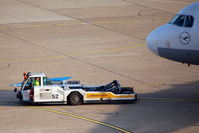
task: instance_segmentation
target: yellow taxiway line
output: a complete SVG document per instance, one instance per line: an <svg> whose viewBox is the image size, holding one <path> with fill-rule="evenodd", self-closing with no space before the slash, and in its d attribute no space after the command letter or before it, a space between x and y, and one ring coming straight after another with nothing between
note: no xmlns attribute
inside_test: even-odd
<svg viewBox="0 0 199 133"><path fill-rule="evenodd" d="M138 96L138 100L143 101L155 101L162 102L160 101L165 102L199 102L199 98L178 98L172 97L174 98L170 97L157 97L143 96ZM13 105L17 103L10 103L16 101L17 101L17 99L13 99L5 98L4 99L0 99L0 104L13 104ZM7 102L7 101L11 101L12 102Z"/></svg>
<svg viewBox="0 0 199 133"><path fill-rule="evenodd" d="M87 23L79 22L68 22L66 23L58 23L54 25L57 26L64 26L77 25L85 24Z"/></svg>
<svg viewBox="0 0 199 133"><path fill-rule="evenodd" d="M50 109L44 108L33 106L26 106L33 109L35 109L45 111L54 113L63 115L68 116L75 118L76 118L87 121L97 124L102 125L106 127L108 127L124 133L131 133L128 131L115 126L105 123L95 120L81 116L69 113L59 111Z"/></svg>
<svg viewBox="0 0 199 133"><path fill-rule="evenodd" d="M96 54L110 52L112 52L124 50L136 47L141 47L146 45L143 43L141 44L136 44L128 46L127 46L116 48L101 50L92 52L88 52L75 54L69 54L65 56L63 55L64 56L59 55L61 56L53 56L41 57L25 58L21 59L7 60L0 60L0 63L10 63L19 62L30 61L34 61L47 60L51 59L66 58L67 56L71 56L73 57L85 55Z"/></svg>
<svg viewBox="0 0 199 133"><path fill-rule="evenodd" d="M88 118L81 116L69 113L59 111L51 109L44 108L35 106L24 106L26 107L38 110L49 112L58 114L66 116L70 116L71 117L76 118L87 121L93 123L104 126L110 128L111 128L118 131L125 133L131 133L131 132L121 128L114 126L113 125L102 122L89 118ZM2 102L0 102L0 106L1 105L9 105L16 106L20 106L20 104L5 102L2 103ZM0 101L2 100L0 98Z"/></svg>
<svg viewBox="0 0 199 133"><path fill-rule="evenodd" d="M54 113L62 115L71 117L87 121L93 123L107 127L124 133L129 133L131 132L124 129L114 126L113 125L102 122L89 118L73 114L60 111L51 109L43 108L44 107L30 106L24 106L26 107L38 110ZM149 101L165 102L199 102L199 99L189 98L191 99L187 98L173 98L157 97L142 97L142 96L138 98L141 102L143 101L147 101L151 102ZM0 105L17 105L19 106L20 104L13 103L7 102L0 102ZM5 101L2 99L0 99L0 101Z"/></svg>
<svg viewBox="0 0 199 133"><path fill-rule="evenodd" d="M34 25L28 25L16 26L16 28L31 28L42 27L46 27L50 25L46 24L36 24Z"/></svg>
<svg viewBox="0 0 199 133"><path fill-rule="evenodd" d="M130 20L126 19L128 20L107 20L101 21L87 22L83 23L85 22L72 22L60 23L50 24L46 23L42 24L38 24L22 25L18 25L13 27L16 28L20 29L27 28L36 28L45 27L60 26L69 26L76 25L91 24L112 24L133 23L148 22L146 23L157 22L162 23L166 22L165 23L169 21L170 20L165 19L165 20L158 19L160 20L138 20L128 19ZM2 26L1 28L0 26L0 30L3 30L9 28L9 25L8 27L4 26Z"/></svg>
<svg viewBox="0 0 199 133"><path fill-rule="evenodd" d="M0 27L0 30L6 29L8 27Z"/></svg>
<svg viewBox="0 0 199 133"><path fill-rule="evenodd" d="M128 46L121 47L117 48L107 49L99 51L89 52L82 53L76 54L69 54L69 56L79 56L84 55L97 54L101 53L112 52L124 50L137 47L145 46L145 44L143 43L141 44L135 44Z"/></svg>

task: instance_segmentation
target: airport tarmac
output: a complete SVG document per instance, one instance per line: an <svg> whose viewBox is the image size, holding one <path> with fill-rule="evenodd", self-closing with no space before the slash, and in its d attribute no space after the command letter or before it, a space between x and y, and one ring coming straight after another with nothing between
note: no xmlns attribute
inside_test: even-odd
<svg viewBox="0 0 199 133"><path fill-rule="evenodd" d="M161 58L153 54L146 48L145 39L152 30L167 22L182 8L196 1L197 0L83 0L74 0L70 1L64 0L0 0L0 109L0 133L63 133L109 133L113 132L158 133L198 133L199 129L199 66L189 66ZM105 84L115 79L119 80L122 86L134 86L139 99L137 103L131 104L86 104L78 106L60 105L47 105L33 106L19 103L15 96L14 89L8 85L20 82L23 80L22 72L44 72L50 77L55 77L72 76L74 80L79 80L84 84L90 85Z"/></svg>

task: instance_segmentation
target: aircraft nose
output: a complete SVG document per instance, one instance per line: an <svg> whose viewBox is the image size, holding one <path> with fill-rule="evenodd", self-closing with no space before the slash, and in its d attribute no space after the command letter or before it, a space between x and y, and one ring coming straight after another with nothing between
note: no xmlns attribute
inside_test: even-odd
<svg viewBox="0 0 199 133"><path fill-rule="evenodd" d="M152 31L148 36L146 40L146 44L148 48L149 50L150 48L150 51L154 52L153 53L158 55L157 44L158 43L157 40L158 42L157 37L157 31Z"/></svg>

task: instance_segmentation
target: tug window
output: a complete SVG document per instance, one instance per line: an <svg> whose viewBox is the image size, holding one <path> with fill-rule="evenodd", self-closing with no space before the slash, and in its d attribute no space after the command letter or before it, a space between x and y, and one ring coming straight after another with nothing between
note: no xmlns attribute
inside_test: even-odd
<svg viewBox="0 0 199 133"><path fill-rule="evenodd" d="M53 84L51 80L46 77L43 77L43 85L52 85Z"/></svg>
<svg viewBox="0 0 199 133"><path fill-rule="evenodd" d="M29 78L25 85L24 90L28 90L32 89L33 85L34 78Z"/></svg>
<svg viewBox="0 0 199 133"><path fill-rule="evenodd" d="M40 80L41 82L40 77L35 77L35 79L33 81L33 86L40 86Z"/></svg>

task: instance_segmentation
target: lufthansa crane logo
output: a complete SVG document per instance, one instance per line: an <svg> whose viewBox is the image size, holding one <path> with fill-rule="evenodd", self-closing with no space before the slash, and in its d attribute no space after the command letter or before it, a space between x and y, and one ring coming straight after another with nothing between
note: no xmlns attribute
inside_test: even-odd
<svg viewBox="0 0 199 133"><path fill-rule="evenodd" d="M189 44L189 43L191 39L191 38L188 32L182 32L179 37L180 44L181 43L185 45Z"/></svg>

